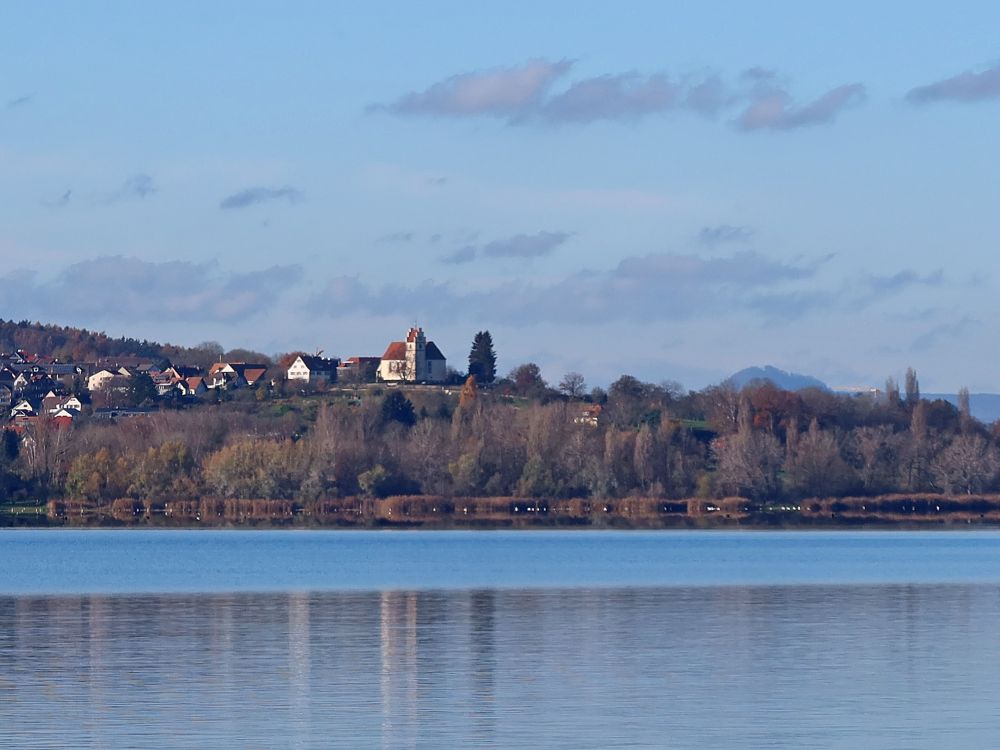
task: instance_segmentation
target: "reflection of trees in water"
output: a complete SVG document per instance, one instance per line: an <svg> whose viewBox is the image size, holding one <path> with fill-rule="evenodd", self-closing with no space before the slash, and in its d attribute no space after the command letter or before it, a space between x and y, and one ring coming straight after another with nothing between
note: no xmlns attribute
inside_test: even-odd
<svg viewBox="0 0 1000 750"><path fill-rule="evenodd" d="M307 593L293 592L288 597L289 692L289 708L291 727L291 747L307 747L310 742L311 713L310 709L311 691L310 679L311 675L310 598Z"/></svg>
<svg viewBox="0 0 1000 750"><path fill-rule="evenodd" d="M954 716L989 715L983 706L997 691L996 619L1000 600L991 586L754 586L677 589L620 589L189 596L0 598L0 734L10 746L114 747L124 744L186 748L276 746L412 747L577 747L584 742L614 744L611 731L627 732L635 745L654 746L666 737L679 745L724 744L732 732L749 728L763 744L775 720L801 731L804 746L815 728L804 717L837 716L851 727L881 731L882 724L865 725L864 716L883 716L890 705L909 722L920 722L916 706L935 700ZM971 687L950 693L945 687L960 684ZM837 705L858 709L834 714Z"/></svg>
<svg viewBox="0 0 1000 750"><path fill-rule="evenodd" d="M492 738L495 730L496 652L495 632L496 626L496 592L492 590L473 591L469 594L470 612L469 618L471 673L474 729L479 740L486 740Z"/></svg>

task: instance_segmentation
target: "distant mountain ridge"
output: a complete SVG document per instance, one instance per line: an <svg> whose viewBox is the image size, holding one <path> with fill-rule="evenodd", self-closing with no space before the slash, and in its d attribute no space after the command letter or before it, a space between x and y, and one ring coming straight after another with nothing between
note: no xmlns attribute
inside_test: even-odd
<svg viewBox="0 0 1000 750"><path fill-rule="evenodd" d="M769 381L779 388L790 391L796 391L811 388L817 388L823 390L831 390L824 382L814 377L796 373L791 373L772 366L768 365L761 367L749 367L739 371L728 378L726 382L730 383L738 389L742 388L754 381L763 380Z"/></svg>

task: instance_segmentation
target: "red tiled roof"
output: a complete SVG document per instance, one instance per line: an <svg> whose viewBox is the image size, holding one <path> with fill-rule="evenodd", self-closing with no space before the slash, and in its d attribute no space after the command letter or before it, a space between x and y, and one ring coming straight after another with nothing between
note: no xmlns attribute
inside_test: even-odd
<svg viewBox="0 0 1000 750"><path fill-rule="evenodd" d="M406 346L404 342L399 341L395 342L391 342L382 357L381 360L404 360L406 357Z"/></svg>
<svg viewBox="0 0 1000 750"><path fill-rule="evenodd" d="M249 384L253 384L265 374L267 368L261 367L247 367L243 373L243 377Z"/></svg>

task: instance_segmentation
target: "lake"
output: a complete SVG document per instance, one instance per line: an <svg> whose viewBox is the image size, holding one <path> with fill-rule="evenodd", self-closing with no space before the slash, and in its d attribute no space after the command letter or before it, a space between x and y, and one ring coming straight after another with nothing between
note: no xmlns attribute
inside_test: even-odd
<svg viewBox="0 0 1000 750"><path fill-rule="evenodd" d="M995 746L1000 732L1000 532L449 532L0 530L0 746L16 748L739 748L977 748Z"/></svg>

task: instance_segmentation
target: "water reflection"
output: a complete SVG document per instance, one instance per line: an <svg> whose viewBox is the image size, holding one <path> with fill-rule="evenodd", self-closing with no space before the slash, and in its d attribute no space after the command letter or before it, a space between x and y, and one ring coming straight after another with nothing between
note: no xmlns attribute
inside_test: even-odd
<svg viewBox="0 0 1000 750"><path fill-rule="evenodd" d="M650 747L984 747L996 736L994 699L1000 689L1000 588L988 586L848 586L531 591L405 592L327 594L0 598L0 747L236 747L352 748L531 747L563 748Z"/></svg>

